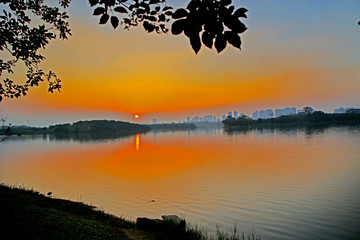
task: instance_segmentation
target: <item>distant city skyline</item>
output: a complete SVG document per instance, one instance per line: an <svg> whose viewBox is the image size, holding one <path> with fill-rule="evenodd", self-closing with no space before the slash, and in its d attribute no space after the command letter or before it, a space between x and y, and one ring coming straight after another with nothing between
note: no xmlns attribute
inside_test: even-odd
<svg viewBox="0 0 360 240"><path fill-rule="evenodd" d="M188 110L190 114L184 111L179 117L174 117L169 114L156 113L152 114L140 115L139 119L134 119L133 115L125 114L121 114L113 112L104 112L100 111L95 113L80 113L66 114L65 118L63 114L53 114L49 116L46 114L38 114L34 120L34 116L25 116L24 114L18 115L19 114L14 115L0 108L0 114L7 119L6 120L5 125L10 123L14 125L44 126L48 126L54 124L68 122L70 123L82 120L108 119L132 122L152 124L154 120L158 123L175 122L186 122L195 116L203 118L210 119L210 114L214 120L219 121L225 120L230 112L233 117L236 110L238 117L243 114L249 117L254 118L253 114L258 110L258 115L261 110L273 110L274 116L275 117L278 111L290 108L295 108L297 112L301 112L303 107L310 106L317 110L323 111L329 113L342 113L351 108L360 108L360 105L355 105L345 106L347 105L332 107L327 107L323 109L319 107L315 107L311 104L308 104L301 107L286 107L281 108L277 107L269 107L265 108L259 107L256 109L250 110L246 107L234 107L232 111L219 109L215 111L198 109L200 110ZM240 110L244 108L244 111ZM199 113L195 112L199 111Z"/></svg>
<svg viewBox="0 0 360 240"><path fill-rule="evenodd" d="M190 122L218 122L224 120L228 117L233 117L236 119L245 115L255 120L262 118L263 119L274 118L282 116L299 114L303 114L304 112L303 108L299 109L295 107L286 107L281 109L277 108L275 109L257 110L252 113L252 115L247 115L243 113L242 112L239 116L237 110L227 112L227 115L224 114L219 117L209 114L211 115L204 115L203 117L199 115L191 117L189 115L184 122L192 123ZM330 113L345 113L347 110L352 109L357 109L353 107L340 107L334 109L333 112L327 112ZM316 111L321 111L323 110L317 109L313 109Z"/></svg>

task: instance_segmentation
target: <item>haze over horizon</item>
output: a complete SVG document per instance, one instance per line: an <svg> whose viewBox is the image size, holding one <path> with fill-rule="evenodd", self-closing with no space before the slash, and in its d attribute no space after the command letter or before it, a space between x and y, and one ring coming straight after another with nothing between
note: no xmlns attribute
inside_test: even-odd
<svg viewBox="0 0 360 240"><path fill-rule="evenodd" d="M330 112L339 107L360 107L360 29L357 23L360 17L360 2L355 0L343 1L336 0L302 1L291 2L283 0L265 1L242 0L233 2L238 7L248 8L248 18L244 21L248 29L242 36L242 48L241 52L229 45L221 55L203 46L198 55L194 54L186 37L182 36L146 34L141 26L124 32L120 27L114 31L109 24L102 26L98 24L98 17L92 16L92 10L86 0L72 1L68 10L73 37L66 41L55 40L44 51L45 59L44 70L53 70L63 80L61 93L48 94L46 84L30 90L28 96L17 99L4 99L0 104L0 108L8 123L41 126L57 123L91 119L109 119L132 121L134 113L140 115L138 122L150 122L153 117L161 121L171 121L184 120L187 116L211 114L220 116L234 110L250 115L254 110L290 107L302 108L307 105L323 111ZM168 1L170 5L185 7L188 1ZM16 73L19 79L24 79L24 73L20 67Z"/></svg>

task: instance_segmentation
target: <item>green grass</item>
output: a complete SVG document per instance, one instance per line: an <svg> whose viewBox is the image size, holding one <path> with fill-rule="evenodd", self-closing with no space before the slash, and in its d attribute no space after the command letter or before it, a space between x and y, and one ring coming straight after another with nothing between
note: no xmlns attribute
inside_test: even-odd
<svg viewBox="0 0 360 240"><path fill-rule="evenodd" d="M33 190L29 190L12 187L8 187L0 184L0 231L2 236L10 236L2 239L16 239L59 240L84 239L88 240L125 239L162 240L258 240L261 239L253 234L245 237L243 233L239 234L235 225L233 232L226 232L218 229L216 236L208 236L207 232L197 227L193 227L189 225L183 220L181 224L177 225L171 222L165 222L147 229L138 227L134 222L108 214L84 203L52 198L39 193Z"/></svg>

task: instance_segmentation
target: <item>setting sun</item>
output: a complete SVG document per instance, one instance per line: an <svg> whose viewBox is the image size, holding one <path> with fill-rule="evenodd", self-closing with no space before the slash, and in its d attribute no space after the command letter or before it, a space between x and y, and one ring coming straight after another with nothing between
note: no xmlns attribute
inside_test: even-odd
<svg viewBox="0 0 360 240"><path fill-rule="evenodd" d="M135 119L138 119L139 117L138 113L137 115L136 113L134 116Z"/></svg>

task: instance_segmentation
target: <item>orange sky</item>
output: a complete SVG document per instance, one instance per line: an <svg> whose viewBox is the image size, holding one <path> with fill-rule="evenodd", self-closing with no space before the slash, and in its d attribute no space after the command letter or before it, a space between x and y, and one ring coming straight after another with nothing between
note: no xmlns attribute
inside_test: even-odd
<svg viewBox="0 0 360 240"><path fill-rule="evenodd" d="M197 56L193 53L186 37L182 36L147 34L140 28L129 31L113 31L110 26L99 26L96 19L90 13L79 16L75 14L79 10L70 8L71 24L73 37L66 41L56 40L43 52L47 59L42 67L55 71L62 80L62 93L48 94L45 85L30 91L28 96L18 100L5 100L0 103L0 107L10 120L20 123L23 115L37 125L39 121L39 113L43 119L56 115L69 116L68 121L80 120L83 116L90 117L96 112L96 119L102 116L99 112L112 113L111 117L118 115L120 119L130 120L133 113L139 113L145 122L156 116L159 120L176 119L183 120L189 114L214 114L220 116L228 111L236 110L248 114L258 109L294 106L299 108L308 105L330 111L339 106L360 106L360 50L360 31L351 21L348 26L336 19L332 22L320 15L314 20L320 26L313 26L300 34L295 34L291 29L302 27L297 21L278 23L285 16L280 16L276 19L262 21L254 5L246 22L249 28L242 38L242 52L230 46L221 54L203 47ZM343 27L341 36L320 24L338 24ZM301 13L296 11L292 13L301 21ZM244 5L251 7L251 3L246 1ZM323 15L332 9L325 8ZM351 3L342 7L347 8L351 7ZM111 118L105 113L103 118ZM80 112L86 115L75 115Z"/></svg>

